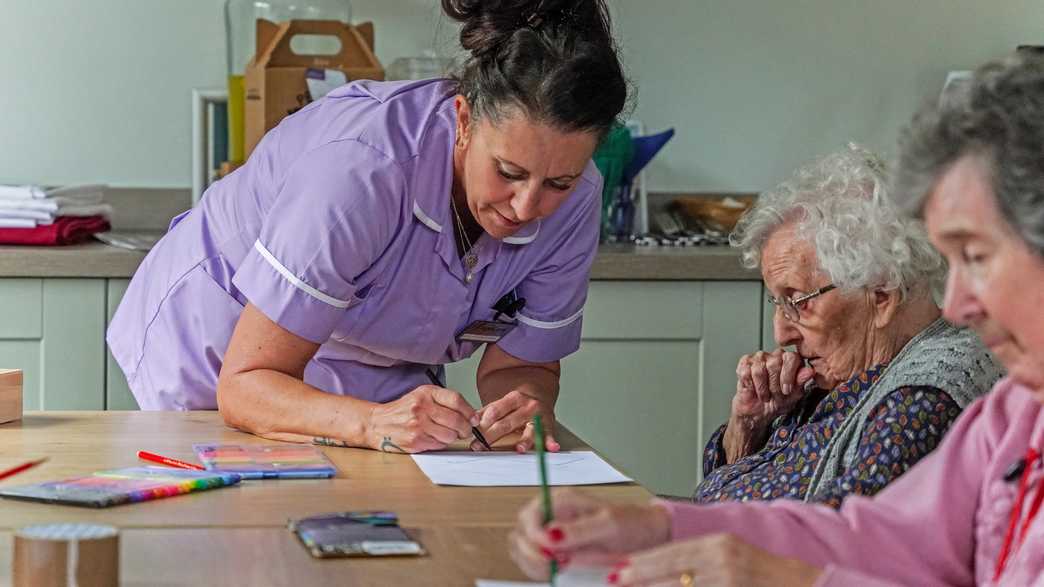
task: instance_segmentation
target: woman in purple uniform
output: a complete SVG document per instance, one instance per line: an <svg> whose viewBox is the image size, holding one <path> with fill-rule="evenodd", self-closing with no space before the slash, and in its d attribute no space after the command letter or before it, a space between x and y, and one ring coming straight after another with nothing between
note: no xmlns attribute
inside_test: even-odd
<svg viewBox="0 0 1044 587"><path fill-rule="evenodd" d="M532 447L531 415L538 412L552 419L559 385L560 359L578 349L589 270L598 245L601 177L590 159L595 148L625 105L627 89L603 0L442 0L446 14L462 23L461 43L472 54L455 79L385 83L362 81L347 84L289 117L266 135L244 166L208 189L198 207L177 217L135 275L108 331L108 341L142 409L219 409L228 424L264 437L411 452L440 449L479 428L490 442L519 432L518 451ZM442 365L468 357L485 344L476 382L484 407L476 411L457 392L443 387ZM548 447L558 448L549 430Z"/></svg>

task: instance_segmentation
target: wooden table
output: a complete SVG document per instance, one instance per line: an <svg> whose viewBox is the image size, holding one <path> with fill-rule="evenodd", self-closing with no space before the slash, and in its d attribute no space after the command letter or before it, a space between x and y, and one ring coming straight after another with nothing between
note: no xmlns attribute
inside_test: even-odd
<svg viewBox="0 0 1044 587"><path fill-rule="evenodd" d="M71 521L110 524L121 528L121 581L129 585L212 584L473 585L475 578L522 579L506 553L506 537L520 506L537 494L536 488L441 487L432 484L407 456L365 450L323 447L326 455L339 469L335 479L245 481L236 486L143 503L97 509L0 499L0 585L10 584L11 531L29 524ZM192 443L267 443L263 439L224 427L217 412L28 412L22 421L0 425L0 468L45 455L51 460L0 484L10 486L62 478L107 469L141 465L134 455L141 449L194 462ZM286 528L287 519L343 510L388 510L398 512L401 524L415 533L431 554L425 558L313 560ZM636 484L588 487L588 491L616 501L647 501L652 495ZM583 448L583 442L562 429L557 436L565 448Z"/></svg>

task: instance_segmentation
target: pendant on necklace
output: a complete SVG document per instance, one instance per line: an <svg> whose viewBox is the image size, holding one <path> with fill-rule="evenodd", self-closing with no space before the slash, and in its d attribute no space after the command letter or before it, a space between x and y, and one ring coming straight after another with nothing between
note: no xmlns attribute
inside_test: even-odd
<svg viewBox="0 0 1044 587"><path fill-rule="evenodd" d="M465 281L466 283L470 283L473 278L473 271L478 263L478 256L473 248L465 254L462 260L466 270Z"/></svg>

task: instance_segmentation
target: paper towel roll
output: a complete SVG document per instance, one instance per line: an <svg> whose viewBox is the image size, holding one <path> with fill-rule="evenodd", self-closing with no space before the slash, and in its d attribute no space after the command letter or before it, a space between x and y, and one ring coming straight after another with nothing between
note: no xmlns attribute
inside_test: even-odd
<svg viewBox="0 0 1044 587"><path fill-rule="evenodd" d="M28 526L18 530L14 537L13 580L14 587L38 586L43 587L114 587L118 585L119 575L119 551L118 532L115 527L103 525L69 523Z"/></svg>

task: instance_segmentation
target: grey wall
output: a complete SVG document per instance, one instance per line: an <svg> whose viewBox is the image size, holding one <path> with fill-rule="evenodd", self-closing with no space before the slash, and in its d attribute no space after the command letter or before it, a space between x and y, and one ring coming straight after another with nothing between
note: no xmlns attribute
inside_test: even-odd
<svg viewBox="0 0 1044 587"><path fill-rule="evenodd" d="M937 94L949 69L968 69L1023 44L1044 44L1044 3L1034 0L618 0L614 2L627 64L639 93L637 113L652 129L673 125L680 132L664 157L653 164L649 185L657 190L691 190L756 191L773 185L803 160L838 148L853 139L889 155L894 152L895 136L927 93Z"/></svg>
<svg viewBox="0 0 1044 587"><path fill-rule="evenodd" d="M880 150L891 151L897 130L926 93L937 93L947 70L969 68L1020 43L1044 42L1044 3L1032 0L611 0L628 69L638 89L636 113L652 130L674 125L679 136L652 168L650 187L655 190L759 190L777 181L797 163L855 139ZM188 187L190 183L190 90L225 84L222 0L0 0L0 182L59 183L101 181L115 186ZM437 19L436 0L352 0L356 20L376 21L378 57L385 63L432 46ZM443 24L437 47L451 52L453 27Z"/></svg>

